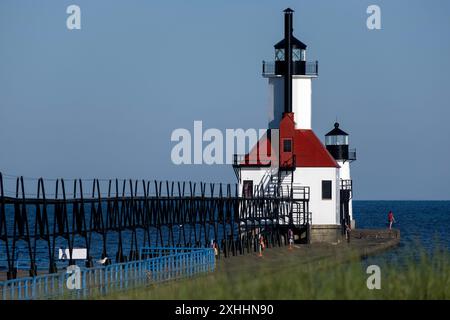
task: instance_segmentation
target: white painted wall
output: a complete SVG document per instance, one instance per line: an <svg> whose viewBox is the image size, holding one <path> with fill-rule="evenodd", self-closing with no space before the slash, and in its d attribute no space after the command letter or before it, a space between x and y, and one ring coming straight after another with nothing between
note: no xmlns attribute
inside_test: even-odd
<svg viewBox="0 0 450 320"><path fill-rule="evenodd" d="M284 79L281 77L272 77L268 79L269 99L268 103L269 107L269 115L268 113L269 127L271 129L279 129L279 125L282 118L282 115L284 111Z"/></svg>
<svg viewBox="0 0 450 320"><path fill-rule="evenodd" d="M312 212L312 225L340 225L339 208L339 168L325 168L303 167L297 169L294 174L294 183L310 187L310 194L309 211ZM332 200L322 200L322 180L332 180Z"/></svg>
<svg viewBox="0 0 450 320"><path fill-rule="evenodd" d="M346 180L347 179L351 179L350 170L350 162L348 161L337 160L338 163L340 167L340 179Z"/></svg>
<svg viewBox="0 0 450 320"><path fill-rule="evenodd" d="M263 167L261 168L242 168L241 171L241 181L239 184L239 196L243 196L242 195L243 184L244 180L252 180L253 182L253 190L255 191L257 187L261 182L265 188L270 180L270 178L271 174L275 174L277 172L275 168L267 167Z"/></svg>
<svg viewBox="0 0 450 320"><path fill-rule="evenodd" d="M300 185L310 187L310 192L309 211L312 212L312 225L340 225L339 197L340 195L339 191L340 183L339 168L329 168L301 167L294 171L294 183ZM241 171L241 182L239 185L239 195L242 196L242 186L244 180L253 180L254 190L262 182L265 187L270 180L271 174L276 174L276 168L267 167L269 168L243 168ZM332 180L332 200L322 200L322 180Z"/></svg>
<svg viewBox="0 0 450 320"><path fill-rule="evenodd" d="M294 120L296 124L296 129L311 129L311 109L312 87L312 77L294 77L292 83L292 96L293 94L292 101L293 99L292 106L294 114Z"/></svg>
<svg viewBox="0 0 450 320"><path fill-rule="evenodd" d="M311 123L312 119L311 112L312 82L312 77L308 76L294 76L292 86L292 107L294 114L294 120L296 124L296 129L311 129ZM284 111L284 78L280 77L271 77L269 80L269 128L271 129L278 128Z"/></svg>

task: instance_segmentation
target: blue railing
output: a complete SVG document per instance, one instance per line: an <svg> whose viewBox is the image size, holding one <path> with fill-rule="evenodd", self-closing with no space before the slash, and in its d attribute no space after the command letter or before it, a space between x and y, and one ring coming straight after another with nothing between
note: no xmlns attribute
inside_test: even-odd
<svg viewBox="0 0 450 320"><path fill-rule="evenodd" d="M114 264L103 267L85 268L79 268L76 274L65 273L48 274L5 281L0 283L0 300L11 300L50 299L54 298L63 299L79 299L103 295L113 291L127 289L141 285L147 285L190 277L198 274L212 272L215 268L215 258L213 249L207 248L145 247L141 249L141 260ZM73 288L75 283L79 284L78 288ZM79 283L73 280L77 277Z"/></svg>

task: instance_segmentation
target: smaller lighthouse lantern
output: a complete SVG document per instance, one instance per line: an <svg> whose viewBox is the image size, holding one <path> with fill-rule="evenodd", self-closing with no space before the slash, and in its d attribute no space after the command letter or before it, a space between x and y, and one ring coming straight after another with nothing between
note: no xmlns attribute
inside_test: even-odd
<svg viewBox="0 0 450 320"><path fill-rule="evenodd" d="M349 160L355 160L356 156L353 151L349 151L349 138L348 140L349 135L345 132L339 128L339 124L337 121L334 125L334 129L329 132L325 135L325 144L327 149L330 153L336 160L340 160L344 161Z"/></svg>

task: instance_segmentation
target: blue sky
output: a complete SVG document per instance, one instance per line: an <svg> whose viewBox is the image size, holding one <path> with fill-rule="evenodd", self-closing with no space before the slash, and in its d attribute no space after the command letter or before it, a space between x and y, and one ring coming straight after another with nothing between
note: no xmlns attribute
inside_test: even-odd
<svg viewBox="0 0 450 320"><path fill-rule="evenodd" d="M0 171L11 174L51 177L107 177L236 182L232 168L226 165L174 166L170 158L172 131L177 128L193 129L193 120L202 120L204 128L265 128L267 124L268 89L267 80L261 77L261 61L273 59L273 45L283 38L283 9L289 6L295 10L294 35L308 45L308 59L319 60L320 75L313 85L313 129L320 138L331 129L337 116L343 130L349 132L351 145L357 149L358 160L351 165L356 199L450 199L450 87L450 1L381 1L377 0L313 1L99 1L32 1L2 0L0 7ZM381 7L382 30L366 29L366 7L375 3ZM66 8L71 4L80 5L82 29L71 31L66 28Z"/></svg>

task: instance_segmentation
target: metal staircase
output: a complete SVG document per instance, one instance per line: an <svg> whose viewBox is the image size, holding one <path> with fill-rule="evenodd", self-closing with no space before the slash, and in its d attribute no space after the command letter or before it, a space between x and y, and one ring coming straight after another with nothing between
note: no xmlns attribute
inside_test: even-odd
<svg viewBox="0 0 450 320"><path fill-rule="evenodd" d="M282 197L286 198L290 198L292 195L293 183L294 179L293 174L294 176L294 171L287 171L279 170L278 173L278 181L279 195Z"/></svg>
<svg viewBox="0 0 450 320"><path fill-rule="evenodd" d="M282 218L284 224L305 225L311 222L311 214L309 211L309 198L310 192L309 187L294 183L294 170L277 170L277 172L271 172L270 177L267 178L267 183L264 188L260 185L259 190L264 189L264 194L268 197L276 197L287 201L283 201L284 207L280 215Z"/></svg>
<svg viewBox="0 0 450 320"><path fill-rule="evenodd" d="M309 230L311 223L311 214L309 210L310 187L294 183L294 174L295 170L290 169L286 170L282 168L278 168L274 170L267 171L261 180L260 184L256 190L259 190L257 195L271 198L275 198L279 199L279 204L276 209L278 213L278 223L281 229L287 234L289 229L293 230L297 241L300 243L309 243Z"/></svg>

